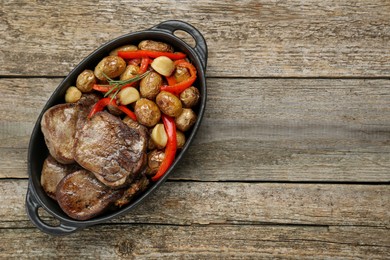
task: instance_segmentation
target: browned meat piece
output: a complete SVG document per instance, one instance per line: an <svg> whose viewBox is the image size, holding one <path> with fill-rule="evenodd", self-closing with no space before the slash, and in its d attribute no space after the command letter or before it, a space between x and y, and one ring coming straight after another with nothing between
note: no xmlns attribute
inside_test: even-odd
<svg viewBox="0 0 390 260"><path fill-rule="evenodd" d="M150 136L148 131L149 131L147 127L144 126L136 121L132 120L131 118L126 116L122 121L130 128L134 129L135 131L139 132L139 133L143 139L146 139L148 143L149 136ZM145 162L146 164L146 161Z"/></svg>
<svg viewBox="0 0 390 260"><path fill-rule="evenodd" d="M46 144L51 155L59 162L65 164L69 164L74 163L74 138L76 133L76 129L82 128L89 112L92 107L99 99L97 95L93 94L86 94L76 103L59 104L48 109L44 114L41 121L41 129L44 135Z"/></svg>
<svg viewBox="0 0 390 260"><path fill-rule="evenodd" d="M146 157L147 137L135 128L131 128L124 124L121 119L106 112L98 112L91 119L86 122L84 126L79 132L75 142L75 160L84 168L94 173L97 179L108 186L115 188L120 188L130 183L138 176L141 169L144 165Z"/></svg>
<svg viewBox="0 0 390 260"><path fill-rule="evenodd" d="M142 177L133 182L124 192L123 196L118 200L115 203L115 205L121 207L127 204L138 194L146 189L149 183L149 181L146 176L142 175Z"/></svg>
<svg viewBox="0 0 390 260"><path fill-rule="evenodd" d="M92 173L84 169L72 173L63 178L58 185L56 194L57 200L62 210L69 216L78 220L86 220L92 218L108 209L116 200L122 196L122 191L111 189L98 181Z"/></svg>
<svg viewBox="0 0 390 260"><path fill-rule="evenodd" d="M77 131L83 127L87 119L89 113L95 103L99 101L99 96L95 94L84 94L81 98L77 103L78 114L77 127L76 135L77 135Z"/></svg>
<svg viewBox="0 0 390 260"><path fill-rule="evenodd" d="M77 120L77 116L78 112L76 103L69 103L63 104L56 105L48 109L44 114L41 121L41 129L44 135L45 141L51 155L59 162L65 164L69 164L74 163L74 155L73 148L74 142L75 128Z"/></svg>
<svg viewBox="0 0 390 260"><path fill-rule="evenodd" d="M56 200L56 191L58 183L68 174L77 170L81 167L75 164L69 164L65 165L58 162L50 155L49 155L44 162L41 174L41 184L43 188L47 195Z"/></svg>

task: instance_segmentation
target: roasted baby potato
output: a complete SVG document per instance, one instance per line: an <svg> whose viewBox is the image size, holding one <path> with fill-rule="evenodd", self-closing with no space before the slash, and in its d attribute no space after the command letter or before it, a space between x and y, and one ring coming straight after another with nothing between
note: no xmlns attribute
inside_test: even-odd
<svg viewBox="0 0 390 260"><path fill-rule="evenodd" d="M93 71L91 70L84 70L83 72L78 75L76 82L76 86L81 92L86 93L91 92L93 88L93 85L96 84L96 79Z"/></svg>
<svg viewBox="0 0 390 260"><path fill-rule="evenodd" d="M119 50L120 51L134 51L138 50L138 47L134 45L126 45L119 47L113 50L108 54L111 56L117 56Z"/></svg>
<svg viewBox="0 0 390 260"><path fill-rule="evenodd" d="M174 74L174 76L177 82L181 82L186 80L191 76L187 68L182 67L178 66L175 71Z"/></svg>
<svg viewBox="0 0 390 260"><path fill-rule="evenodd" d="M138 122L148 127L152 127L154 126L160 121L161 115L160 109L158 107L154 102L150 100L145 98L141 98L136 102L135 106L134 111L137 117Z"/></svg>
<svg viewBox="0 0 390 260"><path fill-rule="evenodd" d="M148 50L164 52L172 52L174 51L173 47L166 43L161 42L157 41L149 40L143 40L145 41L141 41L138 45L138 48L142 50Z"/></svg>
<svg viewBox="0 0 390 260"><path fill-rule="evenodd" d="M184 133L178 130L176 132L177 145L177 149L179 149L183 148L184 145L186 141L186 137L185 137Z"/></svg>
<svg viewBox="0 0 390 260"><path fill-rule="evenodd" d="M196 122L197 117L193 110L189 108L184 108L179 116L175 118L175 121L177 129L184 132L190 129L192 125Z"/></svg>
<svg viewBox="0 0 390 260"><path fill-rule="evenodd" d="M132 64L131 64L127 66L125 70L120 76L120 80L127 80L134 77L138 75L139 70L139 66Z"/></svg>
<svg viewBox="0 0 390 260"><path fill-rule="evenodd" d="M94 73L95 76L100 80L106 80L106 79L105 75L110 78L115 78L119 76L125 71L126 67L126 63L121 57L115 56L107 56L101 60L95 68Z"/></svg>
<svg viewBox="0 0 390 260"><path fill-rule="evenodd" d="M65 102L68 103L74 103L78 101L81 97L82 95L81 91L77 88L73 86L72 86L68 88L65 94Z"/></svg>
<svg viewBox="0 0 390 260"><path fill-rule="evenodd" d="M156 102L161 111L162 112L167 115L172 117L176 117L180 115L182 111L182 106L181 102L178 97L171 93L166 91L161 91L157 96L156 98Z"/></svg>
<svg viewBox="0 0 390 260"><path fill-rule="evenodd" d="M194 107L198 102L200 97L200 95L199 91L196 87L192 86L189 88L188 88L181 93L180 95L180 99L183 105L183 107L188 108Z"/></svg>
<svg viewBox="0 0 390 260"><path fill-rule="evenodd" d="M151 100L154 100L159 92L161 87L163 83L163 79L162 79L161 75L153 71L150 73L140 81L140 85L139 86L141 97L147 98Z"/></svg>
<svg viewBox="0 0 390 260"><path fill-rule="evenodd" d="M158 170L161 164L165 157L165 153L162 151L158 150L154 150L148 154L147 172L146 170L147 175L154 175Z"/></svg>

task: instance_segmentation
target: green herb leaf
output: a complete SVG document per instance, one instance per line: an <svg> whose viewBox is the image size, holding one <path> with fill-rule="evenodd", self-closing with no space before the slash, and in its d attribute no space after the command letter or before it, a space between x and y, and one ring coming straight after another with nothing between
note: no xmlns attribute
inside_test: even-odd
<svg viewBox="0 0 390 260"><path fill-rule="evenodd" d="M126 85L137 81L140 80L145 77L150 73L150 71L146 71L146 72L140 75L136 75L135 77L125 80L114 80L107 76L107 75L103 73L103 75L107 80L110 86L112 86L109 91L105 93L104 97L106 97L113 93L115 93L114 94L111 99L115 99L116 95L118 94L122 87Z"/></svg>

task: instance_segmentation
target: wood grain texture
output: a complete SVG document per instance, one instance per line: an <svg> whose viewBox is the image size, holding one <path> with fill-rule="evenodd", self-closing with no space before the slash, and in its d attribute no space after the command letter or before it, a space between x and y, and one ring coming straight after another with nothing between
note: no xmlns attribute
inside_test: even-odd
<svg viewBox="0 0 390 260"><path fill-rule="evenodd" d="M52 76L65 75L86 56L103 43L126 33L148 29L162 21L172 19L184 20L192 24L203 33L209 46L209 61L208 76L224 77L390 77L390 51L388 47L390 36L390 3L385 0L350 0L341 2L336 0L317 1L313 0L273 1L268 0L256 1L226 1L210 4L209 0L189 1L181 1L179 5L172 5L172 1L134 1L124 0L115 2L109 1L86 1L82 0L73 5L65 1L1 1L0 29L2 50L0 56L0 75L48 75Z"/></svg>
<svg viewBox="0 0 390 260"><path fill-rule="evenodd" d="M390 96L388 80L337 80L315 79L243 79L209 78L207 82L208 86L208 98L205 116L197 136L187 154L172 178L179 179L209 181L234 180L245 181L313 181L390 182L390 121ZM3 91L0 113L0 155L4 158L0 163L0 177L15 178L27 178L26 164L27 150L30 134L41 109L61 79L33 78L35 79L0 79L0 87Z"/></svg>
<svg viewBox="0 0 390 260"><path fill-rule="evenodd" d="M167 182L147 200L133 211L108 223L94 226L65 237L52 237L42 233L27 220L23 204L27 184L27 180L1 180L0 185L0 194L5 202L0 207L0 258L39 258L102 259L110 258L121 259L170 259L174 258L189 259L205 259L216 258L220 259L289 257L306 258L338 258L353 259L362 257L379 258L387 257L390 253L389 239L390 216L388 210L390 206L390 191L387 186L353 185L277 184L257 183L225 183ZM52 223L52 218L44 211L41 215L45 222Z"/></svg>
<svg viewBox="0 0 390 260"><path fill-rule="evenodd" d="M390 188L385 185L369 185L289 184L265 183L183 182L167 182L142 204L133 211L111 222L112 223L121 223L173 225L243 224L248 225L261 225L265 224L278 225L341 226L360 226L380 228L390 228ZM0 206L0 228L21 227L32 227L32 224L28 222L24 207L24 203L27 186L27 180L0 180L0 192L5 203ZM50 219L48 214L42 214L46 219Z"/></svg>
<svg viewBox="0 0 390 260"><path fill-rule="evenodd" d="M51 237L33 229L0 229L0 244L1 242L0 258L6 258L29 259L33 258L46 259L150 259L273 259L277 258L322 259L334 258L341 259L357 259L361 258L384 259L390 257L388 233L387 229L360 227L317 227L257 225L222 225L200 226L142 225L104 225L65 237Z"/></svg>
<svg viewBox="0 0 390 260"><path fill-rule="evenodd" d="M68 1L11 1L0 1L0 181L0 259L273 259L277 258L320 259L390 259L390 47L390 2L386 0L327 0L321 1L309 0L179 1L81 0L74 4ZM205 117L193 144L169 180L132 212L103 224L85 229L65 237L50 237L33 226L25 212L25 196L27 188L27 151L30 135L38 115L56 86L81 60L102 44L125 33L143 30L169 19L185 20L198 28L205 37L209 48L207 75L208 95ZM57 221L41 208L39 213L46 223L56 225ZM176 32L188 42L193 40L181 32Z"/></svg>

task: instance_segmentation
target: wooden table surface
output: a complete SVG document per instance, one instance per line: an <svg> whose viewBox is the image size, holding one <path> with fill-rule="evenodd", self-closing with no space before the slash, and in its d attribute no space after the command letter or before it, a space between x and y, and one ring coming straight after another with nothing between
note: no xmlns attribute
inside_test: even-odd
<svg viewBox="0 0 390 260"><path fill-rule="evenodd" d="M308 0L208 1L109 1L42 1L9 0L0 2L0 108L0 259L36 258L91 259L175 259L300 258L390 259L390 2L386 0ZM209 46L207 77L208 95L206 113L196 139L183 160L167 182L140 206L126 216L61 237L52 237L39 231L27 218L24 203L28 180L27 169L27 149L32 128L47 99L65 76L85 57L103 43L126 33L144 30L169 19L179 19L190 23L202 32ZM46 221L51 221L47 213L40 212ZM187 35L179 32L179 36L191 42Z"/></svg>

